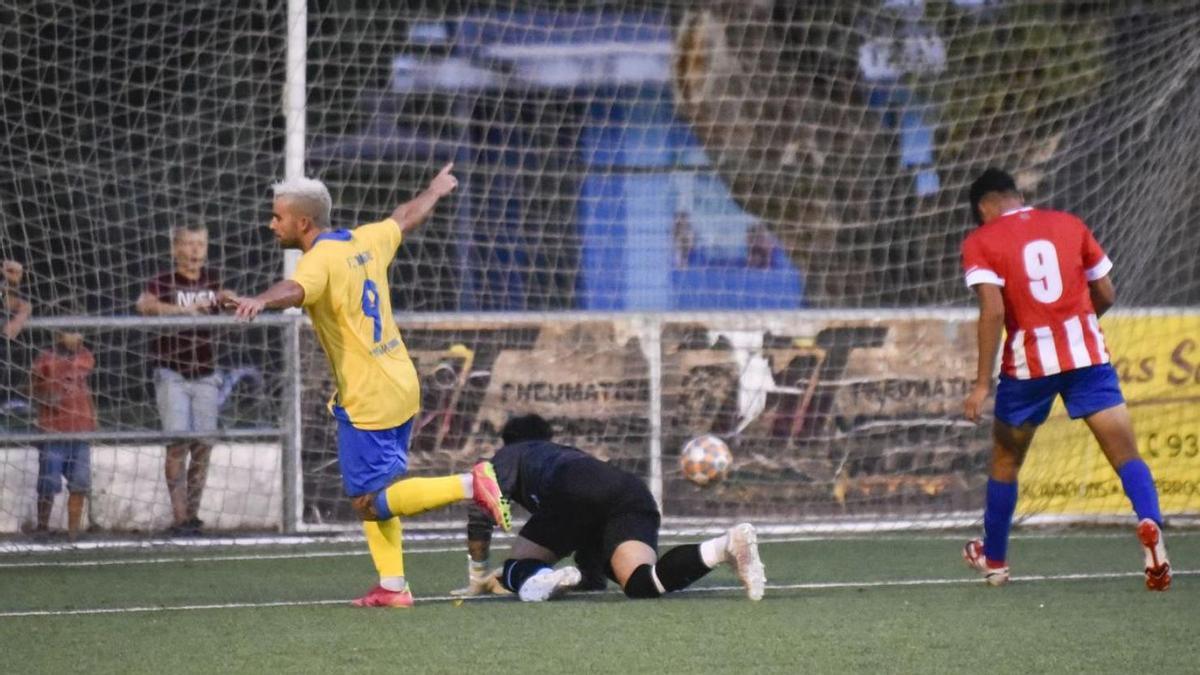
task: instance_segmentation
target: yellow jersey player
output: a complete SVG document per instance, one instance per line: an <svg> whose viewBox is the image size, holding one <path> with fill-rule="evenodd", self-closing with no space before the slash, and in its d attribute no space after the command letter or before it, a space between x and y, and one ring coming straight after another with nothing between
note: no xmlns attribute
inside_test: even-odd
<svg viewBox="0 0 1200 675"><path fill-rule="evenodd" d="M255 297L234 296L224 301L240 319L249 321L264 310L304 306L331 367L337 389L327 406L337 422L338 455L344 486L356 513L360 516L369 549L380 578L379 584L352 604L359 606L409 607L414 602L404 576L400 516L409 516L471 498L507 530L511 520L509 506L502 497L491 463L481 462L469 473L432 478L406 478L408 446L420 400L418 376L393 317L388 288L388 268L404 236L429 217L437 202L456 188L457 181L447 164L417 197L397 207L387 219L351 230L331 228L331 195L323 183L309 178L291 179L275 184L271 228L283 248L299 248L303 253L291 279L280 281Z"/></svg>

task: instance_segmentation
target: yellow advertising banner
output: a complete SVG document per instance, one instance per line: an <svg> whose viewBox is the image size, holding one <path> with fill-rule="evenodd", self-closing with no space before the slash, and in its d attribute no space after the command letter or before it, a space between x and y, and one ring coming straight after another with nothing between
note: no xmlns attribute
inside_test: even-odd
<svg viewBox="0 0 1200 675"><path fill-rule="evenodd" d="M1100 322L1133 419L1138 446L1155 477L1163 513L1195 512L1200 501L1200 315L1145 312L1107 317ZM1045 425L1040 429L1021 472L1018 511L1019 515L1047 514L1129 514L1131 508L1117 476L1084 423L1070 420L1060 400Z"/></svg>

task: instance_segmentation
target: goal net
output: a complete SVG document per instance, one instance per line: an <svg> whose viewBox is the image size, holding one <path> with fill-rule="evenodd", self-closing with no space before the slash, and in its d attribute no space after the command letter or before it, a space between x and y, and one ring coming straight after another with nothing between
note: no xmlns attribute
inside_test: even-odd
<svg viewBox="0 0 1200 675"><path fill-rule="evenodd" d="M36 527L40 460L49 443L91 442L91 520L102 530L160 532L174 521L163 470L169 443L215 442L199 517L212 530L318 530L354 522L341 490L332 421L322 409L331 387L326 362L304 321L289 314L251 328L213 317L142 317L138 301L151 279L190 262L175 243L189 225L207 230L207 268L223 288L252 293L281 277L284 259L268 229L271 183L285 176L287 138L302 128L284 113L288 47L304 44L303 167L330 186L340 227L378 220L451 161L461 187L401 248L392 271L392 301L422 378L422 405L409 463L417 476L461 470L497 446L499 426L513 413L538 412L551 420L561 438L646 477L668 516L686 524L742 517L788 526L917 527L977 521L990 434L960 417L975 361L972 301L959 272L959 247L970 226L965 187L986 166L1008 168L1031 203L1073 211L1089 223L1112 259L1120 309L1102 323L1166 510L1178 518L1200 512L1200 431L1191 412L1200 393L1199 232L1187 219L1200 207L1200 15L1188 1L879 0L852 2L412 2L309 0L304 22L289 21L286 3L17 1L0 2L1 256L9 261L3 320L20 324L25 302L34 316L4 344L4 407L0 422L0 534ZM1052 520L1124 516L1129 506L1088 432L1056 407L1023 472L1019 514ZM215 431L164 432L159 340L198 332L210 344L219 400ZM65 332L80 332L97 363L87 376L98 422L95 433L47 429L30 388L36 362ZM685 441L709 432L731 447L734 467L723 481L703 488L684 481L677 459ZM53 503L51 528L65 525L63 496Z"/></svg>

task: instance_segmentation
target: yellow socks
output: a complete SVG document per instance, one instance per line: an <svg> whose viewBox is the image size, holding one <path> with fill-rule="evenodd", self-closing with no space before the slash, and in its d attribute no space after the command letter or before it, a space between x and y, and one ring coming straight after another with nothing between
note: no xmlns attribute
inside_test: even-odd
<svg viewBox="0 0 1200 675"><path fill-rule="evenodd" d="M462 478L458 474L434 478L408 478L392 484L384 490L388 511L391 515L404 516L412 516L466 499Z"/></svg>
<svg viewBox="0 0 1200 675"><path fill-rule="evenodd" d="M459 474L435 478L410 478L396 482L377 495L375 501L375 510L387 519L375 521L363 521L363 529L370 553L383 585L403 585L404 571L402 541L402 529L399 516L410 516L460 501L467 497L463 478Z"/></svg>
<svg viewBox="0 0 1200 675"><path fill-rule="evenodd" d="M404 568L402 546L402 529L399 517L393 517L383 521L363 521L363 527L370 553L377 571L381 577L404 577Z"/></svg>

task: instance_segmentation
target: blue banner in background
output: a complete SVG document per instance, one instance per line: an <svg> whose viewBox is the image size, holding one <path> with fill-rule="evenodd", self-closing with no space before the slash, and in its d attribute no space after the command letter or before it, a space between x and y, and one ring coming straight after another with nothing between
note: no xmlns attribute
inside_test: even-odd
<svg viewBox="0 0 1200 675"><path fill-rule="evenodd" d="M803 306L803 279L767 226L737 206L724 182L717 176L692 132L676 115L669 84L597 89L582 131L579 149L587 169L581 188L578 212L583 241L577 298L581 309L644 310L794 309Z"/></svg>
<svg viewBox="0 0 1200 675"><path fill-rule="evenodd" d="M464 174L456 239L460 272L459 305L460 310L588 309L623 310L788 309L803 306L803 279L766 225L742 211L714 170L691 129L676 115L671 82L672 31L667 15L650 13L528 11L475 14L453 21L413 26L410 37L426 43L427 51L393 58L390 82L394 93L404 97L439 96L454 100L450 107L470 114L467 138L455 146L415 134L422 147L450 149Z"/></svg>

